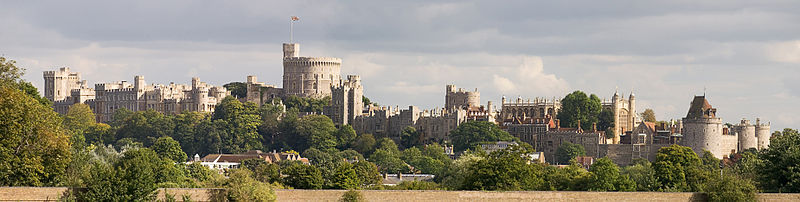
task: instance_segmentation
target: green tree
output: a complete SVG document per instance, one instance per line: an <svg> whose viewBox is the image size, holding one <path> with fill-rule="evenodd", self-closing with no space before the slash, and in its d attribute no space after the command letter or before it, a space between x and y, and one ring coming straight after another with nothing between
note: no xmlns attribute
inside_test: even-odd
<svg viewBox="0 0 800 202"><path fill-rule="evenodd" d="M236 98L246 98L247 96L247 84L242 82L233 82L222 85L228 90L232 93L230 94Z"/></svg>
<svg viewBox="0 0 800 202"><path fill-rule="evenodd" d="M304 150L308 148L314 148L325 151L336 148L337 140L333 134L337 131L333 122L329 117L322 115L309 115L301 118L298 122L297 128L296 130L302 139L307 141L307 145L298 146L296 149Z"/></svg>
<svg viewBox="0 0 800 202"><path fill-rule="evenodd" d="M554 167L550 167L546 168L545 172L546 184L542 190L565 191L584 191L588 190L587 184L592 179L592 175L588 171L577 164L573 163L563 168Z"/></svg>
<svg viewBox="0 0 800 202"><path fill-rule="evenodd" d="M71 106L70 107L64 118L63 124L65 128L69 130L75 134L80 134L82 135L92 128L96 123L96 119L95 115L90 107L85 104L79 103Z"/></svg>
<svg viewBox="0 0 800 202"><path fill-rule="evenodd" d="M271 163L267 163L264 159L260 159L256 158L257 159L249 159L242 161L242 166L252 172L252 177L257 180L261 182L272 183L280 181L280 168L277 164Z"/></svg>
<svg viewBox="0 0 800 202"><path fill-rule="evenodd" d="M763 190L767 192L794 193L800 192L800 134L797 130L786 128L781 132L773 135L770 143L769 148L763 150L758 157L764 162L757 166L758 170L758 178Z"/></svg>
<svg viewBox="0 0 800 202"><path fill-rule="evenodd" d="M337 201L342 202L362 202L366 201L366 200L362 193L356 190L350 190L346 192L342 195L342 197Z"/></svg>
<svg viewBox="0 0 800 202"><path fill-rule="evenodd" d="M56 184L55 179L64 173L66 167L69 163L71 158L70 143L70 136L62 127L62 119L48 106L42 105L33 98L24 94L19 90L0 85L0 126L0 160L0 186L39 186ZM11 75L7 75L3 69L2 77L14 77Z"/></svg>
<svg viewBox="0 0 800 202"><path fill-rule="evenodd" d="M283 183L294 188L301 189L318 189L322 188L323 182L322 172L314 166L295 163L287 167L281 174L285 175Z"/></svg>
<svg viewBox="0 0 800 202"><path fill-rule="evenodd" d="M565 164L575 159L579 156L585 156L586 152L583 146L579 144L574 144L567 142L563 142L559 147L556 152L555 154L556 158L558 164Z"/></svg>
<svg viewBox="0 0 800 202"><path fill-rule="evenodd" d="M355 150L362 154L367 155L371 154L373 149L374 149L376 142L376 140L372 134L360 134L352 144L351 147Z"/></svg>
<svg viewBox="0 0 800 202"><path fill-rule="evenodd" d="M187 157L185 153L181 149L181 144L168 136L158 138L155 142L150 148L155 151L158 155L162 157L170 160L174 162L181 163L185 162Z"/></svg>
<svg viewBox="0 0 800 202"><path fill-rule="evenodd" d="M467 149L474 148L481 143L501 141L510 141L514 140L514 137L502 130L494 123L483 121L468 121L460 125L455 129L450 132L450 138L453 142L456 151L463 151Z"/></svg>
<svg viewBox="0 0 800 202"><path fill-rule="evenodd" d="M505 149L493 152L486 158L470 166L468 175L466 175L465 180L461 188L468 190L498 190L502 191L525 190L534 190L539 189L544 185L543 176L543 165L534 163L529 165L528 159L524 158L534 151L530 145L515 145Z"/></svg>
<svg viewBox="0 0 800 202"><path fill-rule="evenodd" d="M198 130L200 123L207 120L208 116L204 113L198 112L187 112L189 111L174 115L174 121L175 125L174 132L170 136L175 140L181 143L181 147L185 154L192 156L196 154L204 155L208 153L202 152L209 144L205 144L202 137L208 134L198 134ZM217 152L217 149L212 151Z"/></svg>
<svg viewBox="0 0 800 202"><path fill-rule="evenodd" d="M360 182L364 185L369 185L376 184L380 183L381 179L377 166L373 163L366 161L359 161L353 164L353 168L358 176Z"/></svg>
<svg viewBox="0 0 800 202"><path fill-rule="evenodd" d="M483 156L478 155L473 152L466 152L457 159L450 164L441 173L436 175L433 181L439 182L442 186L447 188L451 190L459 190L466 186L465 185L467 176L472 175L471 167L477 163L481 163L484 158Z"/></svg>
<svg viewBox="0 0 800 202"><path fill-rule="evenodd" d="M230 172L226 186L229 198L232 201L276 201L276 196L269 184L255 180L250 176L252 175L250 171L246 169L232 169Z"/></svg>
<svg viewBox="0 0 800 202"><path fill-rule="evenodd" d="M596 95L592 94L588 97L583 91L575 91L564 97L561 101L562 106L557 115L557 117L560 121L561 127L566 127L577 128L579 123L583 129L591 129L593 123L598 123L598 116L600 113L602 108L600 99Z"/></svg>
<svg viewBox="0 0 800 202"><path fill-rule="evenodd" d="M336 167L330 180L332 182L329 188L336 189L355 189L359 187L362 183L353 166L349 163L340 163L338 167Z"/></svg>
<svg viewBox="0 0 800 202"><path fill-rule="evenodd" d="M591 166L589 170L592 177L588 185L588 190L593 191L635 191L635 183L626 176L620 174L619 168L613 161L609 159L604 157L599 159Z"/></svg>
<svg viewBox="0 0 800 202"><path fill-rule="evenodd" d="M124 152L121 158L115 161L112 166L106 163L97 162L93 164L91 178L86 180L86 191L82 192L78 197L81 201L138 201L155 200L155 190L161 185L181 183L185 180L182 172L170 161L159 157L154 151L144 148L130 149Z"/></svg>
<svg viewBox="0 0 800 202"><path fill-rule="evenodd" d="M415 128L411 126L407 126L402 132L401 137L401 145L405 148L410 148L416 146L420 146L422 143L421 135Z"/></svg>
<svg viewBox="0 0 800 202"><path fill-rule="evenodd" d="M606 137L609 138L613 137L614 133L615 121L614 111L611 109L603 109L600 113L598 119L597 129L605 132Z"/></svg>
<svg viewBox="0 0 800 202"><path fill-rule="evenodd" d="M639 159L633 163L635 164L622 168L622 174L626 176L632 180L636 183L636 191L656 191L660 186L654 170L651 163L645 159Z"/></svg>
<svg viewBox="0 0 800 202"><path fill-rule="evenodd" d="M757 197L756 196L757 189L749 180L743 179L735 175L725 175L713 177L705 184L704 192L708 195L708 201L717 202L737 202L756 201Z"/></svg>
<svg viewBox="0 0 800 202"><path fill-rule="evenodd" d="M654 110L648 108L643 112L640 115L644 121L649 122L656 122L656 118Z"/></svg>
<svg viewBox="0 0 800 202"><path fill-rule="evenodd" d="M341 149L345 149L349 147L352 142L356 139L357 135L355 130L349 125L340 125L335 134L337 142L337 148Z"/></svg>
<svg viewBox="0 0 800 202"><path fill-rule="evenodd" d="M368 98L364 96L362 96L362 102L364 107L366 107L373 104L377 106L379 106L377 102L373 102Z"/></svg>
<svg viewBox="0 0 800 202"><path fill-rule="evenodd" d="M261 136L258 132L258 128L261 123L261 117L259 113L258 107L255 103L249 102L243 104L239 101L231 96L223 99L221 103L216 108L210 119L213 121L215 131L213 131L214 135L218 135L222 152L231 153L235 153L262 148L262 143Z"/></svg>
<svg viewBox="0 0 800 202"><path fill-rule="evenodd" d="M673 145L671 146L661 148L657 153L656 160L653 165L659 184L661 185L660 190L673 191L702 191L701 186L704 181L700 178L705 176L701 169L702 162L691 148L677 145Z"/></svg>
<svg viewBox="0 0 800 202"><path fill-rule="evenodd" d="M397 152L387 148L388 149L378 149L370 156L369 160L377 165L382 172L387 173L394 173L407 172L408 168L407 164L402 160Z"/></svg>
<svg viewBox="0 0 800 202"><path fill-rule="evenodd" d="M37 88L30 83L25 81L21 79L25 69L16 66L16 61L12 60L8 60L4 57L0 57L0 86L5 86L10 88L17 89L24 93L26 95L32 98L42 105L49 107L53 105L51 101L39 95Z"/></svg>

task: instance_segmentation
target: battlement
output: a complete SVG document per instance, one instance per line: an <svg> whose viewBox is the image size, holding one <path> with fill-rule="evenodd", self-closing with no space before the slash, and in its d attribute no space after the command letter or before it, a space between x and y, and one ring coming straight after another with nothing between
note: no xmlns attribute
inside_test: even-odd
<svg viewBox="0 0 800 202"><path fill-rule="evenodd" d="M284 58L284 63L294 64L299 63L315 63L311 65L341 65L342 60L341 58L331 57L291 57L287 58Z"/></svg>

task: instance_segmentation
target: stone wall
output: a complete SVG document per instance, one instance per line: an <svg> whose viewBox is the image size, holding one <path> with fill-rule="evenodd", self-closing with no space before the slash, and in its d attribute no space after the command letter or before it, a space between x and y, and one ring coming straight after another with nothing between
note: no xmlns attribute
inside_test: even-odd
<svg viewBox="0 0 800 202"><path fill-rule="evenodd" d="M615 201L619 202L630 201L706 201L706 195L699 193L638 192L574 192L540 191L506 192L464 191L421 191L399 190L361 190L367 201ZM67 194L71 189L63 187L0 187L0 201L57 201ZM275 191L277 195L277 201L337 201L346 190L291 190L281 189ZM189 195L193 201L215 201L224 200L226 196L225 189L191 189L169 188L167 189L160 189L157 200L165 200L164 193L171 193L177 201L182 201L182 195ZM762 193L758 195L758 201L800 201L800 194L786 194Z"/></svg>

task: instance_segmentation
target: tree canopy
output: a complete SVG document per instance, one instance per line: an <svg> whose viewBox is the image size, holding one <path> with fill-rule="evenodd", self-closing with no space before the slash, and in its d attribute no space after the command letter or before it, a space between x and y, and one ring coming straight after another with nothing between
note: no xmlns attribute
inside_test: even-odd
<svg viewBox="0 0 800 202"><path fill-rule="evenodd" d="M647 108L644 112L643 111L640 115L644 121L649 122L656 122L656 117L655 112L651 109Z"/></svg>
<svg viewBox="0 0 800 202"><path fill-rule="evenodd" d="M557 117L560 121L561 127L577 128L579 122L582 129L591 129L593 123L599 123L598 117L602 109L601 100L596 95L592 94L588 97L583 91L574 91L564 97L561 101L562 106L557 115Z"/></svg>
<svg viewBox="0 0 800 202"><path fill-rule="evenodd" d="M560 164L567 164L576 159L576 157L581 156L585 156L586 154L585 148L581 145L579 144L575 144L567 142L563 142L556 151L555 155L557 163Z"/></svg>
<svg viewBox="0 0 800 202"><path fill-rule="evenodd" d="M450 132L450 138L452 141L456 151L465 151L463 150L474 148L482 143L502 141L513 141L515 138L508 133L500 129L496 124L485 121L468 121L461 124L455 129Z"/></svg>

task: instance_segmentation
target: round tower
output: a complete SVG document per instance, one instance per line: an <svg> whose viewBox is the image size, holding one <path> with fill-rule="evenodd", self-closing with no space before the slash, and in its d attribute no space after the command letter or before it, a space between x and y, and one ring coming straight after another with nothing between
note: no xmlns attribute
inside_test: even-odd
<svg viewBox="0 0 800 202"><path fill-rule="evenodd" d="M739 125L735 126L736 131L738 132L738 150L743 151L750 148L757 148L756 127L750 123L750 120L742 119Z"/></svg>
<svg viewBox="0 0 800 202"><path fill-rule="evenodd" d="M765 124L760 123L760 119L758 117L756 120L755 130L755 134L757 141L757 148L760 149L765 149L769 147L771 135L770 130L770 125L769 123Z"/></svg>
<svg viewBox="0 0 800 202"><path fill-rule="evenodd" d="M320 98L331 95L331 85L335 85L339 83L341 79L340 73L342 60L338 58L326 57L299 57L299 44L283 44L284 48L283 71L283 88L287 96L292 95L303 97L309 97Z"/></svg>
<svg viewBox="0 0 800 202"><path fill-rule="evenodd" d="M715 117L716 109L711 107L711 106L705 98L705 96L696 96L692 102L688 113L686 117L682 119L683 125L683 131L682 129L683 138L680 143L680 145L692 148L698 155L702 155L705 149L712 152L716 158L720 158L729 152L723 148L722 125L722 119Z"/></svg>

